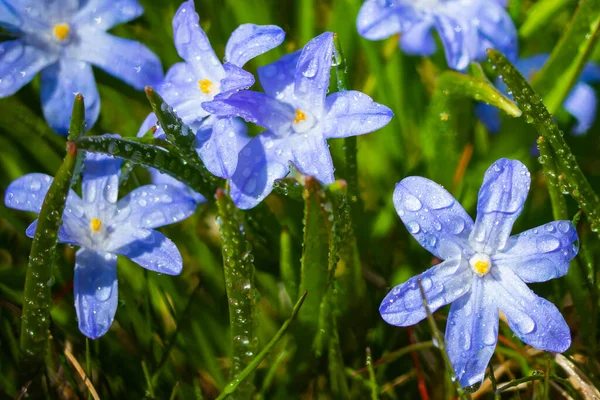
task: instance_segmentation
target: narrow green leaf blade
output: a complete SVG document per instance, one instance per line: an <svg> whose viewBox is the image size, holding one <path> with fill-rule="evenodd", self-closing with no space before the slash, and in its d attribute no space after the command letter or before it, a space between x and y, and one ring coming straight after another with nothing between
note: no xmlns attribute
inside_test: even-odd
<svg viewBox="0 0 600 400"><path fill-rule="evenodd" d="M521 74L500 52L489 49L488 55L507 85L511 90L519 106L527 112L533 121L537 131L548 143L556 155L555 159L558 165L558 169L564 176L568 185L563 186L579 204L587 216L593 231L598 233L600 229L600 200L584 175L552 116L546 108L541 98L531 87Z"/></svg>
<svg viewBox="0 0 600 400"><path fill-rule="evenodd" d="M175 150L168 151L163 148L126 139L101 136L79 138L73 142L81 150L108 154L131 161L146 167L151 167L169 175L186 184L208 199L212 198L220 181L201 167L187 161Z"/></svg>
<svg viewBox="0 0 600 400"><path fill-rule="evenodd" d="M533 86L543 98L548 111L552 114L556 113L577 81L579 76L590 56L595 45L600 27L600 0L583 0L578 7L566 31L557 45L552 52L549 59L542 69L534 78Z"/></svg>
<svg viewBox="0 0 600 400"><path fill-rule="evenodd" d="M251 246L246 237L242 215L240 211L222 190L217 190L216 196L219 213L222 248L223 264L228 302L232 343L231 380L236 379L252 360L256 351L257 340L255 331L256 325L255 317L256 311L256 290L254 280L255 269L254 264L254 258L251 252ZM238 388L239 399L249 399L255 389L252 379L246 379Z"/></svg>
<svg viewBox="0 0 600 400"><path fill-rule="evenodd" d="M34 375L43 362L45 356L50 322L51 292L50 283L52 282L54 257L58 241L58 232L62 222L62 217L72 180L77 158L77 147L68 141L67 146L67 153L44 199L32 245L26 275L20 337L21 365L23 375L29 377ZM78 95L75 99L72 117L72 138L80 134L84 121L84 103L82 95Z"/></svg>

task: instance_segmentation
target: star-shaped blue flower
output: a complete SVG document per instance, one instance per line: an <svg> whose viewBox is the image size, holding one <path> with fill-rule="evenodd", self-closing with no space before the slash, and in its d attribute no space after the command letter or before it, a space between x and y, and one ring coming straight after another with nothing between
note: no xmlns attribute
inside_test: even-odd
<svg viewBox="0 0 600 400"><path fill-rule="evenodd" d="M59 242L82 246L77 252L74 276L74 295L79 327L82 333L94 340L108 331L114 318L118 302L117 271L117 255L125 256L146 269L170 275L178 275L182 269L182 258L175 244L154 228L181 221L194 212L196 204L190 197L181 195L181 190L169 185L150 185L139 187L118 201L119 176L122 160L87 152L82 179L82 199L72 189L68 197L59 234ZM6 190L5 203L7 207L39 213L45 196L53 178L45 174L32 173L13 181ZM33 237L37 226L37 220L25 231L29 237Z"/></svg>
<svg viewBox="0 0 600 400"><path fill-rule="evenodd" d="M366 0L359 13L357 20L357 28L360 35L370 40L379 40L401 33L400 46L406 54L426 56L432 55L436 50L436 45L432 30L436 29L443 44L447 61L449 67L458 70L464 70L471 61L486 59L486 49L494 48L502 52L510 59L516 59L518 46L516 29L510 17L504 8L506 1L502 0Z"/></svg>
<svg viewBox="0 0 600 400"><path fill-rule="evenodd" d="M373 101L369 96L357 91L338 92L327 96L333 52L333 33L327 32L311 40L302 50L283 57L278 61L258 69L259 80L266 93L243 91L233 94L227 98L204 103L204 109L218 115L237 115L268 130L251 139L241 151L237 168L230 180L232 198L238 207L245 209L254 207L270 193L275 180L285 177L289 170L289 163L293 162L302 173L313 176L323 183L328 184L334 182L334 169L327 142L328 138L341 138L363 134L376 130L386 125L394 115L390 109Z"/></svg>
<svg viewBox="0 0 600 400"><path fill-rule="evenodd" d="M250 60L280 45L285 37L284 31L278 26L246 24L240 25L232 34L226 46L225 53L226 62L222 65L214 52L206 35L199 24L199 15L195 12L193 0L182 3L173 20L174 40L178 53L185 60L171 67L158 90L167 104L173 108L177 114L196 134L197 150L208 170L216 176L229 178L236 169L239 151L248 141L246 125L238 119L225 115L216 116L202 108L202 103L224 97L254 85L254 76L241 68ZM144 122L138 135L143 135L152 125L156 124L156 115L150 114ZM156 131L155 137L165 137L160 129Z"/></svg>
<svg viewBox="0 0 600 400"><path fill-rule="evenodd" d="M86 99L86 123L89 128L97 121L100 108L100 100L92 69L93 64L137 89L159 82L163 77L162 66L157 56L141 43L113 36L105 32L116 25L136 18L144 12L137 0L91 0L87 1L65 0L48 1L44 0L0 0L0 25L14 35L15 39L0 43L0 97L10 96L33 79L36 74L41 71L41 97L43 112L48 123L57 133L66 135L69 127L71 108L76 94L81 93Z"/></svg>
<svg viewBox="0 0 600 400"><path fill-rule="evenodd" d="M407 177L397 184L393 199L398 214L413 237L428 251L444 261L421 274L394 288L381 303L380 312L385 321L395 326L407 326L415 324L426 317L418 284L419 279L432 312L452 302L446 328L446 342L447 352L462 385L468 386L481 382L497 342L499 310L505 314L510 328L522 341L538 349L554 352L564 352L570 347L571 339L569 328L557 308L551 302L536 296L525 283L542 282L565 275L568 271L570 262L577 253L578 234L570 221L555 221L510 237L513 223L522 211L530 186L530 173L522 163L516 160L500 159L487 170L479 194L475 223L457 201L440 185L421 177Z"/></svg>
<svg viewBox="0 0 600 400"><path fill-rule="evenodd" d="M600 82L600 68L596 63L588 62L583 70L577 82L565 100L563 104L564 109L575 118L576 122L571 131L574 135L580 135L586 133L593 125L595 120L597 108L597 97L595 91L588 83ZM534 76L544 65L549 58L549 54L540 54L533 56L517 60L514 65L530 82ZM497 133L500 129L501 122L499 110L494 107L482 103L477 105L476 110L477 115L491 133ZM495 84L506 93L507 87L499 77Z"/></svg>

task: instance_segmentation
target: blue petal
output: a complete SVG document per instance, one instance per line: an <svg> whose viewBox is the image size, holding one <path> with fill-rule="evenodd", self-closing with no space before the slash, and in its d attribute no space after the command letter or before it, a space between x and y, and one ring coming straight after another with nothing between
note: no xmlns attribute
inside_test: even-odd
<svg viewBox="0 0 600 400"><path fill-rule="evenodd" d="M400 15L405 12L410 6L405 5L393 0L382 1L380 0L366 0L362 6L357 17L357 29L359 34L365 38L371 40L380 40L402 32L402 20Z"/></svg>
<svg viewBox="0 0 600 400"><path fill-rule="evenodd" d="M180 190L181 196L188 197L197 204L205 202L207 200L201 194L194 191L188 186L169 175L163 173L153 168L149 168L149 171L151 178L152 183L156 185L169 185Z"/></svg>
<svg viewBox="0 0 600 400"><path fill-rule="evenodd" d="M235 204L242 209L248 209L257 205L271 192L275 180L285 177L289 171L289 161L293 158L286 139L282 139L268 131L260 134L251 139L245 147L240 151L237 168L230 181L231 189L231 196Z"/></svg>
<svg viewBox="0 0 600 400"><path fill-rule="evenodd" d="M56 61L57 56L49 54L36 47L25 44L22 40L13 40L11 41L0 42L0 98L10 96L32 80L38 72L47 66Z"/></svg>
<svg viewBox="0 0 600 400"><path fill-rule="evenodd" d="M192 200L189 196L183 196L180 188L169 185L145 185L135 189L118 202L118 216L114 223L121 224L126 224L134 228L140 228L151 229L178 222L188 217L193 214L196 208L196 202Z"/></svg>
<svg viewBox="0 0 600 400"><path fill-rule="evenodd" d="M498 308L493 301L494 293L489 293L490 289L485 283L485 279L475 278L470 292L453 303L449 312L445 336L447 352L457 375L462 386L470 386L483 381L487 365L493 354L497 343L499 321Z"/></svg>
<svg viewBox="0 0 600 400"><path fill-rule="evenodd" d="M333 33L326 32L313 39L305 45L299 58L296 68L294 83L294 93L299 106L315 115L319 115L325 106L325 98L329 87L330 71L332 67L333 45Z"/></svg>
<svg viewBox="0 0 600 400"><path fill-rule="evenodd" d="M87 234L89 224L84 225L82 218L72 218L73 213L68 213L65 209L65 213L63 216L63 222L59 229L58 236L59 243L69 244L82 246L81 240L82 234ZM28 227L25 232L27 237L34 238L37 228L39 219L35 219ZM84 229L87 231L84 233Z"/></svg>
<svg viewBox="0 0 600 400"><path fill-rule="evenodd" d="M174 40L178 53L191 67L195 72L199 79L208 79L213 82L219 82L224 76L224 72L220 62L215 54L209 41L206 35L199 24L199 17L195 10L193 1L190 0L183 3L178 10L173 19Z"/></svg>
<svg viewBox="0 0 600 400"><path fill-rule="evenodd" d="M37 173L32 173L23 176L10 183L5 192L5 204L7 207L19 210L39 213L41 209L46 194L53 180L53 178L45 174ZM69 196L76 196L74 192L70 191Z"/></svg>
<svg viewBox="0 0 600 400"><path fill-rule="evenodd" d="M166 103L174 109L179 117L188 125L194 122L197 122L209 115L202 107L202 103L212 98L211 94L204 94L200 89L198 85L198 80L193 69L187 63L177 63L170 68L159 90Z"/></svg>
<svg viewBox="0 0 600 400"><path fill-rule="evenodd" d="M285 102L291 103L293 99L294 82L296 67L301 54L300 50L290 54L285 55L275 62L258 68L257 73L264 92L270 96Z"/></svg>
<svg viewBox="0 0 600 400"><path fill-rule="evenodd" d="M492 255L493 264L503 268L509 268L522 280L527 283L536 282L542 282L566 275L569 269L570 261L577 255L578 247L574 244L578 239L577 231L570 221L554 221L522 233L509 239L505 251Z"/></svg>
<svg viewBox="0 0 600 400"><path fill-rule="evenodd" d="M294 163L303 174L313 176L323 184L330 184L334 182L334 169L329 147L325 138L317 132L312 131L306 134L299 134L291 135L288 139L288 145L291 149Z"/></svg>
<svg viewBox="0 0 600 400"><path fill-rule="evenodd" d="M41 71L41 97L44 116L53 130L62 135L67 135L70 124L70 117L75 97L79 92L84 96L86 128L91 129L97 120L100 109L100 99L91 65L85 62L66 58Z"/></svg>
<svg viewBox="0 0 600 400"><path fill-rule="evenodd" d="M250 73L230 63L225 63L223 66L226 74L225 78L221 80L221 91L215 98L227 97L231 94L250 87L255 83L254 76Z"/></svg>
<svg viewBox="0 0 600 400"><path fill-rule="evenodd" d="M473 221L460 204L440 185L423 177L407 177L397 184L393 196L393 202L400 217L411 234L424 248L440 259L445 259L459 254L462 249L468 248L468 239L473 227Z"/></svg>
<svg viewBox="0 0 600 400"><path fill-rule="evenodd" d="M597 107L597 97L593 88L585 83L577 83L570 92L563 105L568 112L575 117L577 121L576 125L572 129L572 133L579 135L585 133L592 128L595 120Z"/></svg>
<svg viewBox="0 0 600 400"><path fill-rule="evenodd" d="M175 244L158 231L146 229L137 229L129 233L135 240L129 242L121 247L114 249L115 253L126 257L146 269L160 273L171 275L177 275L181 273L182 269L182 258L180 253Z"/></svg>
<svg viewBox="0 0 600 400"><path fill-rule="evenodd" d="M487 58L486 49L493 48L502 52L510 61L515 61L518 56L518 37L516 28L511 17L502 5L492 2L480 2L476 16L478 20L477 28L481 36L479 38L479 47L476 54L474 54L474 58L478 60L484 60Z"/></svg>
<svg viewBox="0 0 600 400"><path fill-rule="evenodd" d="M485 282L491 284L490 290L494 295L494 300L507 317L510 328L521 340L537 349L553 352L564 352L571 346L571 337L569 328L556 306L550 302L534 294L512 270L507 268L491 268L490 273L493 278Z"/></svg>
<svg viewBox="0 0 600 400"><path fill-rule="evenodd" d="M225 60L239 67L243 67L248 61L280 45L283 41L285 37L285 33L279 26L268 25L242 24L234 31L228 41L225 51Z"/></svg>
<svg viewBox="0 0 600 400"><path fill-rule="evenodd" d="M444 47L447 62L449 67L456 70L464 70L468 65L471 60L466 41L461 30L457 30L456 27L461 25L457 21L450 17L443 15L435 15L435 26L437 30Z"/></svg>
<svg viewBox="0 0 600 400"><path fill-rule="evenodd" d="M346 91L344 92L337 92L331 95L326 98L327 108L327 113L322 123L325 124L323 130L326 138L340 138L368 133L379 129L388 124L393 116L393 112L387 107L373 101L370 97L363 93L356 91Z"/></svg>
<svg viewBox="0 0 600 400"><path fill-rule="evenodd" d="M382 317L387 323L397 326L408 326L416 324L427 316L419 288L418 281L420 280L431 312L435 312L439 308L465 295L470 289L470 284L473 274L467 262L463 261L458 257L445 261L397 286L385 297L380 306L379 311Z"/></svg>
<svg viewBox="0 0 600 400"><path fill-rule="evenodd" d="M208 140L204 141L199 148L198 152L206 167L212 174L227 179L231 177L237 168L238 158L239 151L247 144L250 139L247 135L247 127L242 121L236 118L226 118L214 117L214 121L211 126L211 132Z"/></svg>
<svg viewBox="0 0 600 400"><path fill-rule="evenodd" d="M82 8L75 15L72 20L72 24L80 28L91 28L103 31L107 31L114 26L123 23L128 22L142 15L144 10L137 0L88 0Z"/></svg>
<svg viewBox="0 0 600 400"><path fill-rule="evenodd" d="M480 189L477 210L477 216L474 228L469 239L472 247L477 251L491 254L504 249L511 232L513 224L522 211L530 186L530 174L525 165L516 160L499 159L486 171L482 185Z"/></svg>
<svg viewBox="0 0 600 400"><path fill-rule="evenodd" d="M23 19L18 11L10 6L4 1L0 0L0 27L8 30L11 32L18 33L20 28L23 24Z"/></svg>
<svg viewBox="0 0 600 400"><path fill-rule="evenodd" d="M88 152L85 159L82 175L82 198L85 203L99 205L116 204L118 196L120 170L123 160L106 155Z"/></svg>
<svg viewBox="0 0 600 400"><path fill-rule="evenodd" d="M403 51L408 54L427 56L432 55L436 50L436 43L431 31L433 23L429 20L424 20L413 25L404 33L402 35L400 39L400 46Z"/></svg>
<svg viewBox="0 0 600 400"><path fill-rule="evenodd" d="M52 184L53 178L47 175L38 173L32 173L21 177L11 183L6 190L5 195L5 205L10 208L32 212L39 213L48 190ZM60 228L59 233L59 240L63 243L77 243L81 234L82 227L87 227L87 223L83 222L82 218L84 213L82 201L73 190L70 190L67 200L63 215L63 223ZM37 228L37 219L27 229L25 234L29 237L33 237Z"/></svg>
<svg viewBox="0 0 600 400"><path fill-rule="evenodd" d="M116 267L117 258L114 254L98 252L83 248L77 252L74 276L74 289L75 305L80 331L89 338L96 339L102 336L109 330L115 315L118 303L118 285Z"/></svg>
<svg viewBox="0 0 600 400"><path fill-rule="evenodd" d="M295 117L295 110L289 105L273 98L263 93L251 91L240 91L227 98L204 103L203 104L204 109L213 114L219 116L237 116L242 118L248 122L254 123L282 136L291 132L291 124Z"/></svg>
<svg viewBox="0 0 600 400"><path fill-rule="evenodd" d="M163 79L163 72L160 60L152 51L142 44L136 41L116 37L101 31L94 31L80 36L80 41L71 45L68 53L69 57L89 62L101 68L110 74L139 90L147 86L157 86Z"/></svg>
<svg viewBox="0 0 600 400"><path fill-rule="evenodd" d="M592 83L600 81L600 67L597 63L593 62L588 62L585 66L578 80L588 83Z"/></svg>
<svg viewBox="0 0 600 400"><path fill-rule="evenodd" d="M499 109L490 105L482 103L478 103L475 107L475 113L477 117L485 126L489 132L493 134L497 133L500 129L501 125L501 121Z"/></svg>
<svg viewBox="0 0 600 400"><path fill-rule="evenodd" d="M9 25L8 29L17 28L22 32L38 34L42 31L46 31L49 27L48 20L58 21L63 20L69 20L78 7L78 0L51 1L43 0L2 0L0 3L0 18ZM2 4L5 8L1 8Z"/></svg>

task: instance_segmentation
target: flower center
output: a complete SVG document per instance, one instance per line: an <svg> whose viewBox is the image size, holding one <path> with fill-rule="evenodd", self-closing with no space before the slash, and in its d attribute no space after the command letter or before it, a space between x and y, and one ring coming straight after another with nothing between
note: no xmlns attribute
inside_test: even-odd
<svg viewBox="0 0 600 400"><path fill-rule="evenodd" d="M478 253L470 258L469 263L472 269L477 275L482 276L488 273L492 265L491 259L487 254L483 253Z"/></svg>
<svg viewBox="0 0 600 400"><path fill-rule="evenodd" d="M97 218L93 218L90 222L90 228L92 232L99 232L102 226L102 221Z"/></svg>
<svg viewBox="0 0 600 400"><path fill-rule="evenodd" d="M295 124L299 124L301 122L306 120L306 113L299 109L296 109L294 122Z"/></svg>
<svg viewBox="0 0 600 400"><path fill-rule="evenodd" d="M201 79L203 80L198 80L198 84L200 89L203 93L208 94L212 91L213 83L208 79Z"/></svg>
<svg viewBox="0 0 600 400"><path fill-rule="evenodd" d="M58 40L63 41L68 37L70 30L69 26L66 24L58 24L54 26L53 32L55 36Z"/></svg>

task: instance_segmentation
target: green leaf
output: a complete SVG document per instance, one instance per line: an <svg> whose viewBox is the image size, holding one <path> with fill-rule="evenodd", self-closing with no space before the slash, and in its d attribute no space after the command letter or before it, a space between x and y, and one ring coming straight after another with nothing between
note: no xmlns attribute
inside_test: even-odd
<svg viewBox="0 0 600 400"><path fill-rule="evenodd" d="M600 229L600 200L581 170L575 157L563 137L563 133L559 129L551 114L547 110L541 98L531 87L521 74L500 52L491 49L487 51L491 61L495 65L503 80L510 89L519 105L533 122L537 131L550 146L556 155L555 159L560 173L564 176L563 191L569 193L578 203L581 208L586 214L590 223L592 231L598 233Z"/></svg>
<svg viewBox="0 0 600 400"><path fill-rule="evenodd" d="M33 239L25 281L20 340L22 374L27 377L32 377L42 365L45 356L50 322L51 292L51 285L53 278L53 264L58 242L58 232L62 222L62 217L72 180L77 158L77 148L69 141L67 147L67 153L45 197L39 216L37 228ZM83 132L84 114L84 98L79 94L75 99L70 130L72 138L76 137Z"/></svg>
<svg viewBox="0 0 600 400"><path fill-rule="evenodd" d="M216 400L221 400L226 398L231 394L235 392L238 387L247 377L251 375L261 362L266 358L269 353L286 332L291 324L296 318L307 296L306 290L299 299L293 308L290 317L286 320L278 331L252 362L240 373L238 377L227 385L224 390Z"/></svg>
<svg viewBox="0 0 600 400"><path fill-rule="evenodd" d="M583 0L577 9L566 31L559 42L554 48L547 62L533 80L533 86L542 97L547 108L551 114L556 113L577 81L581 72L590 56L596 42L598 31L600 27L600 0Z"/></svg>
<svg viewBox="0 0 600 400"><path fill-rule="evenodd" d="M155 90L150 87L145 88L146 95L159 122L168 140L174 144L188 161L203 166L203 162L200 159L196 150L196 137L194 132L178 117L174 111Z"/></svg>
<svg viewBox="0 0 600 400"><path fill-rule="evenodd" d="M229 311L232 345L231 380L236 379L252 360L256 351L257 339L255 330L256 326L255 316L256 312L256 290L254 280L255 268L253 263L254 258L251 252L251 246L246 237L242 215L240 211L222 190L217 190L216 196L219 213L219 221L222 245L223 264ZM249 399L254 391L253 379L247 379L238 389L239 399Z"/></svg>
<svg viewBox="0 0 600 400"><path fill-rule="evenodd" d="M298 318L308 330L305 336L313 338L319 325L321 303L325 297L330 280L330 253L333 257L333 239L331 233L331 227L333 219L332 212L332 205L320 183L314 177L306 177L304 193L305 204L304 213L304 233L303 250L301 262L300 285L299 294L307 290L310 294Z"/></svg>
<svg viewBox="0 0 600 400"><path fill-rule="evenodd" d="M487 103L502 110L511 116L518 117L522 114L518 107L498 90L486 79L474 77L451 71L440 74L429 108L425 127L421 135L421 144L430 178L446 187L451 187L453 174L457 168L461 151L457 143L459 128L457 119L456 103L458 99L468 98Z"/></svg>
<svg viewBox="0 0 600 400"><path fill-rule="evenodd" d="M180 153L174 150L168 151L163 148L125 139L102 136L81 137L73 142L81 150L108 154L131 161L146 167L151 167L169 175L186 184L208 199L212 198L220 181L206 170L192 163L187 162Z"/></svg>
<svg viewBox="0 0 600 400"><path fill-rule="evenodd" d="M531 6L527 13L527 17L519 29L519 36L525 39L542 28L547 28L548 24L552 22L552 17L568 5L574 2L573 0L540 0Z"/></svg>

